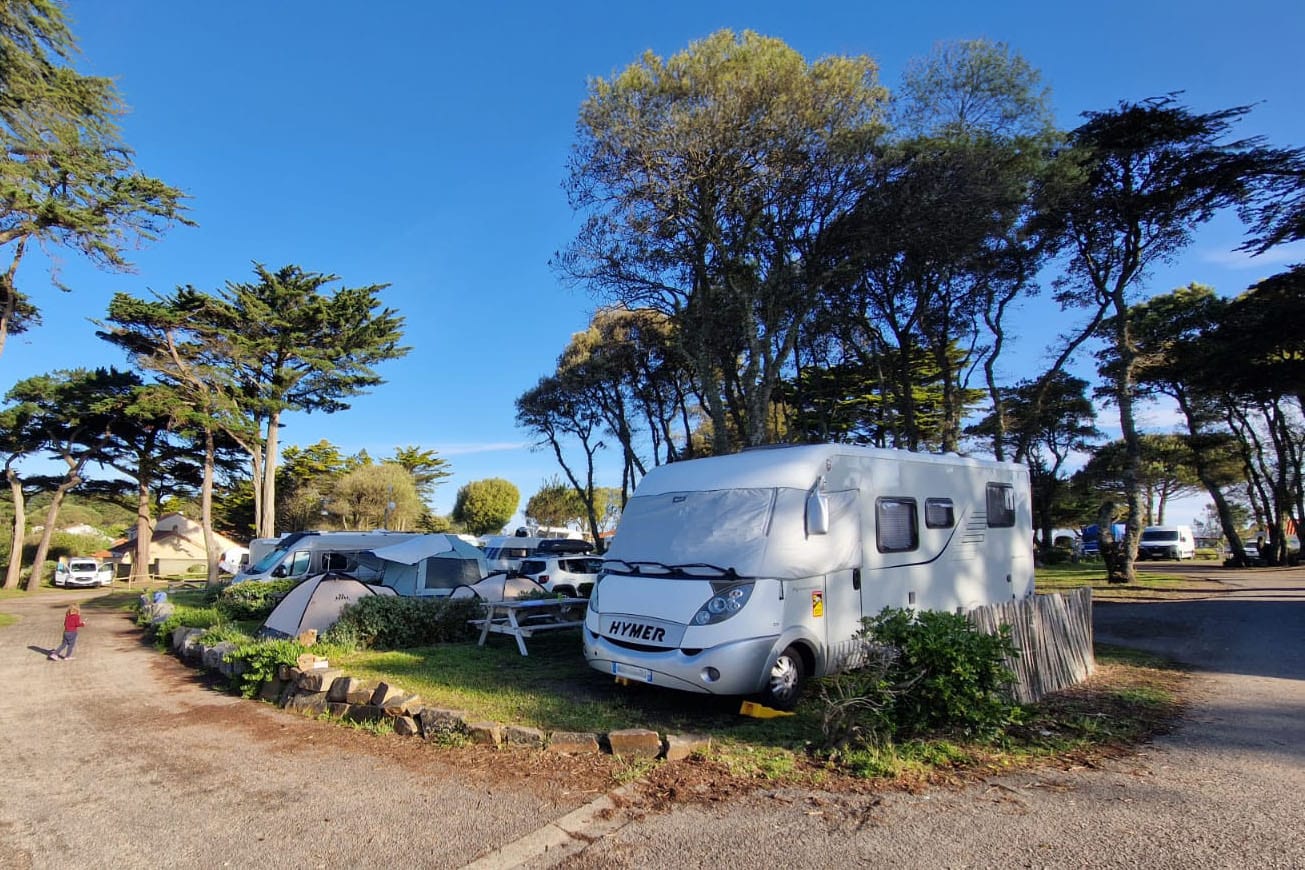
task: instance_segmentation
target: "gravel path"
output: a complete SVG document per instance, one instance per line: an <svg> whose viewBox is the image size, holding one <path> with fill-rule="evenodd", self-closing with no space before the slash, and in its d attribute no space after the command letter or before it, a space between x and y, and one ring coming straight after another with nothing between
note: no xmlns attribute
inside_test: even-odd
<svg viewBox="0 0 1305 870"><path fill-rule="evenodd" d="M1099 770L1042 770L995 778L962 790L856 795L790 790L758 792L722 804L680 806L667 813L609 812L592 804L611 772L601 764L550 768L543 753L436 752L414 740L376 737L290 715L210 690L192 671L144 646L126 616L89 607L76 660L50 663L44 653L57 642L69 593L46 593L0 603L21 621L0 630L0 681L9 696L1 707L0 867L284 867L377 866L460 867L480 858L479 866L731 868L766 866L1305 868L1305 572L1252 571L1218 577L1239 587L1229 595L1202 601L1097 606L1097 639L1156 650L1200 668L1196 702L1182 726L1136 756Z"/></svg>
<svg viewBox="0 0 1305 870"><path fill-rule="evenodd" d="M1023 772L957 791L934 790L916 795L847 796L785 791L758 794L724 807L688 807L620 829L565 863L570 868L625 866L715 868L874 866L905 868L1014 867L1063 868L1303 868L1305 857L1305 570L1226 573L1215 569L1217 578L1235 587L1229 595L1202 601L1098 605L1094 619L1098 640L1154 650L1199 668L1197 700L1181 727L1129 759L1100 770Z"/></svg>
<svg viewBox="0 0 1305 870"><path fill-rule="evenodd" d="M0 629L0 683L7 696L0 708L0 772L0 868L137 867L457 867L593 799L598 791L583 775L573 784L562 783L524 755L488 756L471 750L445 754L406 738L376 736L290 714L209 689L193 671L141 642L140 633L125 614L83 606L84 628L73 661L51 662L45 655L60 639L64 607L88 593L53 592L1 602L0 611L17 615L20 622Z"/></svg>

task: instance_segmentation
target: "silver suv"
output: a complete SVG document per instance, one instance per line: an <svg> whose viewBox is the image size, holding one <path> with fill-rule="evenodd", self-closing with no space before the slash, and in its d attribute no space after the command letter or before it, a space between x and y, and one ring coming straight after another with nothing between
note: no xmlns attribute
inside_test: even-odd
<svg viewBox="0 0 1305 870"><path fill-rule="evenodd" d="M564 555L538 556L523 560L518 573L533 580L549 592L572 597L589 597L601 567L602 559L593 556L583 555Z"/></svg>

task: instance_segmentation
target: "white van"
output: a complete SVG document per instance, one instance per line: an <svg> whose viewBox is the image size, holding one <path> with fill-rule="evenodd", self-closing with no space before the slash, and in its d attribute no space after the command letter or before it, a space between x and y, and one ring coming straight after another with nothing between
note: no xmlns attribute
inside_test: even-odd
<svg viewBox="0 0 1305 870"><path fill-rule="evenodd" d="M384 564L372 554L375 549L419 537L421 533L379 531L361 532L333 531L307 531L287 534L275 540L275 544L233 578L232 583L289 579L304 579L311 575L330 571L348 574L366 582L380 581ZM252 555L263 549L261 545L270 539L255 539L250 548Z"/></svg>
<svg viewBox="0 0 1305 870"><path fill-rule="evenodd" d="M1159 559L1182 560L1195 558L1195 539L1191 527L1186 525L1146 526L1141 535L1138 551L1138 560Z"/></svg>
<svg viewBox="0 0 1305 870"><path fill-rule="evenodd" d="M1032 596L1034 585L1029 477L1022 464L841 445L817 445L760 449L657 467L642 480L625 509L588 604L582 641L589 665L614 677L694 692L727 695L761 694L765 703L783 709L795 706L805 679L846 668L863 621L886 607L965 611L985 604Z"/></svg>
<svg viewBox="0 0 1305 870"><path fill-rule="evenodd" d="M76 588L99 586L111 586L114 579L114 567L112 563L101 563L93 558L75 557L67 561L60 559L56 566L52 582L55 587Z"/></svg>

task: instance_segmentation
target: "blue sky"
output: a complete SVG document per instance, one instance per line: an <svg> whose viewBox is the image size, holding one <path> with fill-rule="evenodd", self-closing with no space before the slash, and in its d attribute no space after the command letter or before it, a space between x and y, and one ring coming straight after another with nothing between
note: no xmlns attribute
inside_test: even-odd
<svg viewBox="0 0 1305 870"><path fill-rule="evenodd" d="M9 341L0 360L0 385L62 366L125 364L119 352L96 339L90 319L101 316L116 290L142 296L188 283L210 290L251 277L253 261L337 274L350 286L388 282L383 300L406 317L410 356L380 369L387 383L336 415L291 415L282 433L284 443L306 445L327 438L345 451L387 456L399 445L417 444L449 460L455 476L436 493L435 508L447 513L461 484L488 477L506 477L528 498L557 469L550 453L529 450L529 435L515 427L513 401L552 368L571 334L585 327L596 303L581 290L562 285L547 263L578 227L561 187L587 78L610 75L650 49L665 57L719 28L750 29L782 39L810 59L832 54L866 54L878 61L882 83L894 88L904 64L941 41L981 37L1007 43L1041 71L1062 124L1073 127L1080 112L1175 91L1196 111L1256 104L1238 134L1266 136L1273 144L1304 146L1305 7L1298 2L1098 2L1093 4L936 2L882 3L663 2L654 5L603 3L345 3L332 0L192 3L169 0L70 0L68 7L83 51L82 70L115 77L131 111L121 125L142 169L187 191L195 228L176 228L161 241L134 253L135 274L97 272L69 253L53 251L67 295L50 286L48 260L29 256L18 281L44 310L45 326ZM1288 253L1252 260L1231 253L1241 239L1236 221L1222 219L1205 230L1180 260L1151 278L1156 293L1197 280L1231 295L1280 268ZM1021 342L1006 369L1011 380L1032 374L1053 331L1070 322L1046 298L1028 303L1016 323ZM1157 409L1151 425L1167 430L1165 413Z"/></svg>

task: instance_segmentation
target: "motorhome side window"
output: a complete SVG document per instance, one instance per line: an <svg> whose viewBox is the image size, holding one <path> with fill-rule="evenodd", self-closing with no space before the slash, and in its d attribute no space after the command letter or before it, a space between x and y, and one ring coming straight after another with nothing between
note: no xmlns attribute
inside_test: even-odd
<svg viewBox="0 0 1305 870"><path fill-rule="evenodd" d="M297 551L293 555L287 567L287 576L294 577L305 573L309 570L311 559L311 551Z"/></svg>
<svg viewBox="0 0 1305 870"><path fill-rule="evenodd" d="M953 503L951 499L931 498L925 500L925 523L927 528L935 529L950 528L955 525Z"/></svg>
<svg viewBox="0 0 1305 870"><path fill-rule="evenodd" d="M987 512L987 526L992 527L1014 527L1015 521L1014 488L1009 484L988 483L986 496Z"/></svg>
<svg viewBox="0 0 1305 870"><path fill-rule="evenodd" d="M877 523L877 547L879 552L886 553L911 551L917 549L919 541L918 532L917 506L914 499L904 498L879 498L876 503Z"/></svg>

